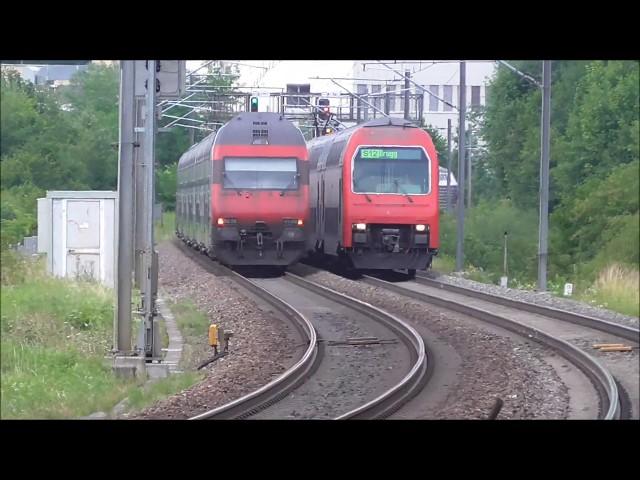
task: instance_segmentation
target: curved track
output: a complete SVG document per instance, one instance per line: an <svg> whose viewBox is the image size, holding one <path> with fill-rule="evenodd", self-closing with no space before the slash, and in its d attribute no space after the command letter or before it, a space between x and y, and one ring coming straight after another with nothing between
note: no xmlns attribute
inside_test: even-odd
<svg viewBox="0 0 640 480"><path fill-rule="evenodd" d="M207 419L239 419L254 416L259 419L267 411L300 389L312 379L325 360L324 352L327 347L322 344L315 327L309 318L292 305L293 300L287 297L287 290L295 290L294 285L332 302L339 304L360 317L365 317L385 330L392 332L408 351L409 363L402 378L356 407L329 417L336 419L371 419L388 417L421 390L429 376L427 353L421 336L409 325L400 319L369 304L288 273L281 277L264 281L247 278L182 245L181 250L206 269L214 274L227 276L275 308L285 319L293 324L307 343L307 348L298 361L281 375L263 387L231 402L191 418L192 420ZM275 283L283 294L275 294L272 288Z"/></svg>
<svg viewBox="0 0 640 480"><path fill-rule="evenodd" d="M601 400L600 418L609 419L616 419L627 416L627 412L622 412L620 394L616 381L607 368L598 360L562 337L566 335L566 326L560 325L556 328L549 328L550 322L571 323L638 343L638 330L628 327L555 309L512 300L434 281L423 277L416 277L416 282L408 281L400 284L365 275L362 281L410 297L455 311L499 326L548 346L578 366L592 382ZM541 324L546 325L544 331L536 326ZM557 333L565 329L565 335Z"/></svg>
<svg viewBox="0 0 640 480"><path fill-rule="evenodd" d="M638 343L639 339L640 331L631 327L598 319L592 317L550 307L507 298L441 282L419 274L413 279L419 283L429 286L475 298L533 313L597 330Z"/></svg>

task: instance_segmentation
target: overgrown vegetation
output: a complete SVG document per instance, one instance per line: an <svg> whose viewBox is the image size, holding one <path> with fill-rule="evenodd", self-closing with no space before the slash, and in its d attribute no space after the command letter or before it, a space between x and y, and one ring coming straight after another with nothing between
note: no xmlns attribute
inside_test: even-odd
<svg viewBox="0 0 640 480"><path fill-rule="evenodd" d="M182 333L187 336L202 336L206 337L209 324L207 316L200 312L191 300L184 300L172 304L171 307L172 313L175 315L178 326Z"/></svg>
<svg viewBox="0 0 640 480"><path fill-rule="evenodd" d="M172 375L166 378L151 383L143 388L136 389L131 391L128 397L128 406L131 411L138 411L143 409L162 399L188 388L202 380L205 374L197 372L185 372L178 375Z"/></svg>
<svg viewBox="0 0 640 480"><path fill-rule="evenodd" d="M208 330L210 323L209 319L205 314L198 310L197 306L190 300L184 299L167 303L174 316L185 341L180 364L184 369L193 368L203 360L204 360L203 353L200 347L208 344Z"/></svg>
<svg viewBox="0 0 640 480"><path fill-rule="evenodd" d="M182 390L201 380L202 374L195 372L187 372L160 380L143 387L140 381L126 380L115 377L109 364L104 361L112 347L113 323L113 291L94 283L70 281L51 277L46 274L42 260L25 259L10 251L4 251L2 264L1 319L1 398L0 417L4 419L14 418L41 419L77 418L99 411L109 412L122 398L128 397L129 408L140 409L164 397ZM193 328L195 321L190 313L185 323ZM162 328L163 344L167 345L166 329Z"/></svg>
<svg viewBox="0 0 640 480"><path fill-rule="evenodd" d="M113 292L96 284L72 282L47 276L41 263L26 261L7 248L36 233L36 199L45 195L46 190L115 190L117 186L119 70L117 66L91 65L85 71L75 74L70 85L53 89L23 81L15 70L3 68L0 80L0 167L0 248L2 267L2 398L1 417L6 418L65 418L81 416L100 410L107 411L121 398L133 394L133 403L138 406L193 383L201 376L195 374L162 380L139 392L139 383L117 379L103 361L112 346ZM157 143L157 197L167 211L174 209L176 168L178 158L196 138L184 129L177 128L160 134ZM160 226L163 235L171 235L174 220ZM223 85L230 85L235 77L224 77ZM181 107L175 107L176 116L187 112ZM166 347L167 337L163 328L163 342Z"/></svg>
<svg viewBox="0 0 640 480"><path fill-rule="evenodd" d="M12 264L2 264L1 319L1 367L2 371L1 390L1 418L66 418L87 415L98 410L108 410L133 387L132 383L116 379L109 368L102 361L111 346L113 314L113 300L111 291L93 283L79 283L48 277L41 262L33 262L18 258L9 252L4 252L3 261L11 258Z"/></svg>
<svg viewBox="0 0 640 480"><path fill-rule="evenodd" d="M581 296L585 300L603 307L612 309L628 315L640 316L640 284L638 271L618 264L614 264L601 271L593 286L585 291Z"/></svg>
<svg viewBox="0 0 640 480"><path fill-rule="evenodd" d="M175 212L171 211L163 212L162 219L159 223L158 220L155 224L155 231L154 231L156 243L160 243L164 241L170 240L175 237Z"/></svg>
<svg viewBox="0 0 640 480"><path fill-rule="evenodd" d="M578 294L589 300L597 292L598 303L620 311L638 311L622 306L626 301L613 300L609 295L637 302L637 282L613 280L620 278L609 274L613 271L625 271L621 278L637 277L639 260L639 134L639 63L634 61L554 61L552 82L550 224L548 272L550 290L558 292L566 281L576 284ZM490 85L491 93L484 112L474 111L470 129L486 143L473 151L473 207L468 210L465 225L465 260L494 283L502 273L503 231L508 231L510 285L533 288L537 274L538 204L540 142L540 90L506 69L499 69ZM442 252L455 258L455 219L445 216L442 221ZM541 61L511 62L521 70L541 78ZM612 281L612 288L605 287L607 281ZM457 154L452 159L455 168Z"/></svg>

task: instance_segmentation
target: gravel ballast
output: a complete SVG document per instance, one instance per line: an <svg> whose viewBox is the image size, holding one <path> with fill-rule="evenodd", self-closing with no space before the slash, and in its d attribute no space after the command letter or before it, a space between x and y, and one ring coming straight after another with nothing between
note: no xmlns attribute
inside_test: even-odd
<svg viewBox="0 0 640 480"><path fill-rule="evenodd" d="M518 339L508 335L500 335L480 322L474 322L452 313L446 313L420 302L377 287L344 278L325 271L305 275L305 278L355 297L406 319L417 325L423 325L454 348L462 360L457 376L457 382L444 404L432 408L421 418L438 419L485 419L497 396L505 401L498 419L563 419L568 417L569 409L568 391L554 369L543 357L554 355L536 343Z"/></svg>
<svg viewBox="0 0 640 480"><path fill-rule="evenodd" d="M255 302L240 293L240 288L230 278L214 276L184 254L171 241L158 245L159 259L159 286L162 296L170 302L189 300L193 302L199 311L207 315L211 323L216 323L227 331L233 331L229 354L204 368L207 375L203 381L185 390L163 400L128 418L145 419L185 419L222 405L251 392L268 383L292 365L301 351L296 349L296 339L290 326L270 313L259 308ZM203 331L195 343L189 343L195 337L185 337L185 346L190 349L181 366L183 370L194 369L203 361L213 356L212 348L208 344L207 332Z"/></svg>

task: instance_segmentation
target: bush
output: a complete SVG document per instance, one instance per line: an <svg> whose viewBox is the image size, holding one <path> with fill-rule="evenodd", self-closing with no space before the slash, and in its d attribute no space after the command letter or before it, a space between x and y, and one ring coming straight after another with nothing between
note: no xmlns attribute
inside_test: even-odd
<svg viewBox="0 0 640 480"><path fill-rule="evenodd" d="M33 235L36 231L37 219L37 199L43 195L42 190L30 184L26 184L18 187L14 187L4 190L0 194L0 245L2 249L6 249L11 244L17 244L21 242L25 236Z"/></svg>
<svg viewBox="0 0 640 480"><path fill-rule="evenodd" d="M518 209L508 199L499 201L484 201L466 212L464 242L465 264L476 267L475 276L497 282L503 271L504 231L508 232L508 275L532 280L537 274L537 233L538 219L535 211ZM442 214L440 228L441 240L441 250L444 254L455 258L456 250L456 219L454 215Z"/></svg>

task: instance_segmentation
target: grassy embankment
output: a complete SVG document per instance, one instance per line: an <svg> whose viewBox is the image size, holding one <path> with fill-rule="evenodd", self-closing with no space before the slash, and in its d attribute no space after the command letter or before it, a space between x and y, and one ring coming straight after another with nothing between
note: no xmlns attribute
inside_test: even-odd
<svg viewBox="0 0 640 480"><path fill-rule="evenodd" d="M109 412L113 406L125 397L129 397L131 406L137 410L162 397L181 390L198 381L203 376L192 371L160 380L143 389L140 381L120 379L114 376L109 366L104 361L112 346L113 324L113 291L98 284L53 278L46 274L42 260L23 259L11 252L3 251L2 256L1 326L1 403L0 416L4 419L15 418L48 419L81 417L97 411Z"/></svg>

